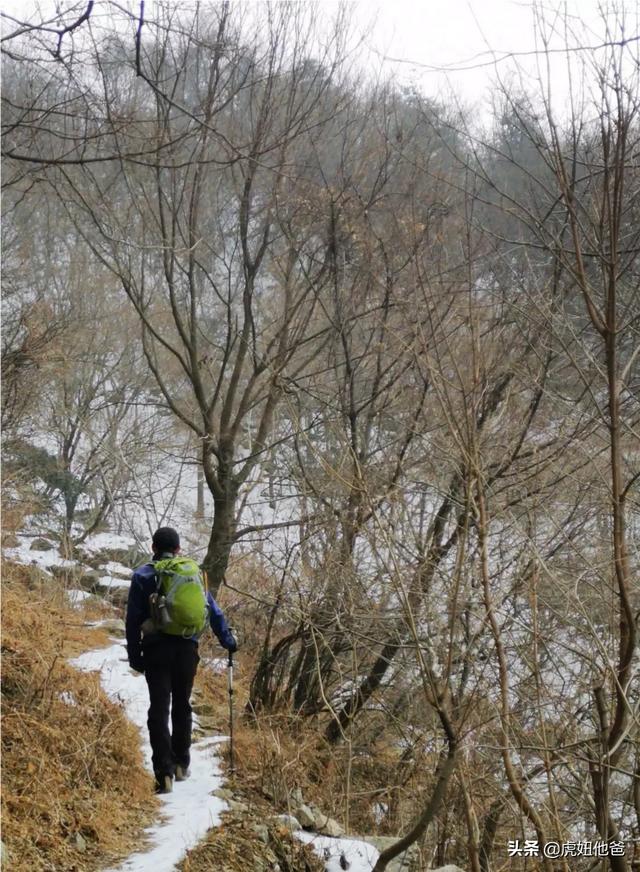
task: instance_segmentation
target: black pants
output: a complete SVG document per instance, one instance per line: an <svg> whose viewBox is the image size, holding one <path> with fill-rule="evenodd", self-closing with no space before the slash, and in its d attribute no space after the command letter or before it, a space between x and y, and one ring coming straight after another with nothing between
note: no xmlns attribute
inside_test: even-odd
<svg viewBox="0 0 640 872"><path fill-rule="evenodd" d="M189 767L192 723L192 714L190 698L199 659L197 641L164 635L149 637L143 642L143 653L146 678L149 690L150 702L147 720L152 751L152 764L156 776L173 775L176 766ZM171 719L171 733L168 727Z"/></svg>

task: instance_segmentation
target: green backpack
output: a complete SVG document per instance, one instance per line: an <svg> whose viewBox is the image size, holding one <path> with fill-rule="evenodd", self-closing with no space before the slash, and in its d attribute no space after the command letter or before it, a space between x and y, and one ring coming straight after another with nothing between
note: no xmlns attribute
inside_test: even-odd
<svg viewBox="0 0 640 872"><path fill-rule="evenodd" d="M199 566L192 558L177 556L159 560L154 563L157 582L156 594L152 594L152 615L157 628L167 634L186 637L199 636L207 626L209 613L203 579Z"/></svg>

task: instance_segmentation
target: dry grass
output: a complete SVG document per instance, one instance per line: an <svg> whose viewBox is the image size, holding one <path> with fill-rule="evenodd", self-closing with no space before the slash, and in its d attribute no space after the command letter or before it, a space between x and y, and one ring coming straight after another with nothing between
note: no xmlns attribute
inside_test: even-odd
<svg viewBox="0 0 640 872"><path fill-rule="evenodd" d="M179 867L182 872L248 872L279 867L284 872L319 872L325 867L309 846L303 844L273 818L278 812L287 811L287 798L283 792L276 798L266 785L273 784L267 773L274 775L278 767L288 761L277 753L278 741L273 744L270 736L266 735L260 740L260 731L244 718L243 711L248 693L248 684L253 666L248 660L249 654L241 651L235 662L235 776L229 773L228 746L221 746L223 767L226 771L227 784L249 809L246 814L224 813L221 825L209 831L205 839L190 852ZM201 665L197 675L194 707L204 704L206 714L199 717L208 731L229 735L229 702L226 672L216 672ZM226 656L215 641L206 635L200 645L202 658ZM253 828L256 823L268 826L268 844L260 839ZM287 745L292 761L295 757L296 739L290 736ZM294 779L291 786L299 782Z"/></svg>
<svg viewBox="0 0 640 872"><path fill-rule="evenodd" d="M210 830L203 842L189 852L178 868L183 872L253 872L259 870L278 868L283 872L321 872L325 866L310 847L298 841L284 828L271 821L268 826L268 845L259 838L250 820L225 815L221 826Z"/></svg>
<svg viewBox="0 0 640 872"><path fill-rule="evenodd" d="M2 523L0 530L0 536L2 547L15 547L18 543L16 532L20 530L27 516L37 511L39 507L38 502L30 492L31 488L25 488L18 475L13 477L7 471L7 465L5 464L2 471L2 490L0 494L0 500ZM12 496L7 495L13 490Z"/></svg>
<svg viewBox="0 0 640 872"><path fill-rule="evenodd" d="M152 820L156 807L150 776L143 770L138 731L126 718L121 708L108 700L100 688L98 675L80 673L68 666L67 657L107 642L104 634L83 628L79 612L65 607L63 592L53 579L45 586L31 575L28 568L3 565L3 693L2 697L3 839L9 851L11 871L38 870L89 872L130 853L141 837L142 828Z"/></svg>
<svg viewBox="0 0 640 872"><path fill-rule="evenodd" d="M306 802L315 804L324 812L335 819L351 834L397 835L413 823L416 810L429 787L434 762L417 760L401 768L398 748L386 740L370 745L347 744L329 746L324 740L318 724L311 720L285 713L261 713L255 718L245 714L250 680L255 668L251 651L243 647L237 656L235 672L235 776L229 776L226 747L223 759L230 785L251 805L265 803L265 814L292 812L290 795L299 787ZM206 721L216 733L228 734L229 717L226 675L202 668L198 672L197 687L209 709ZM395 810L394 818L381 823L376 813L378 802ZM214 641L211 652L218 657L223 653ZM209 643L203 639L202 649L207 652Z"/></svg>

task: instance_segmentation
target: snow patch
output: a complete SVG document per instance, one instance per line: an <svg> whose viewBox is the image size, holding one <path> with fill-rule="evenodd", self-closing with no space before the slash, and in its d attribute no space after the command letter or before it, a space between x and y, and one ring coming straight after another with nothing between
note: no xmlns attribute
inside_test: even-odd
<svg viewBox="0 0 640 872"><path fill-rule="evenodd" d="M23 565L35 565L46 572L51 567L56 566L71 569L77 567L77 563L63 558L56 552L52 550L48 551L38 551L30 549L31 543L34 537L18 536L19 545L15 547L2 549L5 557Z"/></svg>
<svg viewBox="0 0 640 872"><path fill-rule="evenodd" d="M133 572L131 568L127 567L120 563L114 561L110 561L100 567L100 568L110 575L120 578L125 578L130 579Z"/></svg>
<svg viewBox="0 0 640 872"><path fill-rule="evenodd" d="M379 856L378 850L372 845L361 840L346 838L334 838L300 830L294 834L300 840L310 845L318 856L326 862L325 868L326 872L342 872L341 857L347 860L349 872L371 872Z"/></svg>
<svg viewBox="0 0 640 872"><path fill-rule="evenodd" d="M201 658L201 667L212 671L217 674L225 673L227 669L228 659L225 657L205 657L207 656Z"/></svg>
<svg viewBox="0 0 640 872"><path fill-rule="evenodd" d="M83 552L88 553L97 553L104 550L113 549L128 549L137 547L136 541L133 537L104 532L91 535L84 541L80 547Z"/></svg>
<svg viewBox="0 0 640 872"><path fill-rule="evenodd" d="M379 826L385 818L386 818L388 814L389 808L388 804L379 802L374 804L373 811L374 819Z"/></svg>
<svg viewBox="0 0 640 872"><path fill-rule="evenodd" d="M103 588L111 589L120 588L130 588L132 581L108 575L98 578L98 584Z"/></svg>
<svg viewBox="0 0 640 872"><path fill-rule="evenodd" d="M191 777L186 781L174 785L174 793L159 796L162 803L162 821L145 830L149 843L148 850L133 854L120 865L105 872L171 872L188 850L197 844L211 827L220 824L220 815L227 807L226 802L210 794L223 785L216 745L224 741L225 737L208 737L193 744L191 750ZM90 651L71 661L71 665L83 671L99 671L103 688L110 698L123 706L128 717L140 730L145 764L151 772L151 752L146 724L148 703L147 685L143 676L129 669L124 646L118 642L108 648Z"/></svg>
<svg viewBox="0 0 640 872"><path fill-rule="evenodd" d="M86 591L78 589L70 589L65 591L65 594L68 600L73 606L78 607L84 602L92 597L92 594Z"/></svg>

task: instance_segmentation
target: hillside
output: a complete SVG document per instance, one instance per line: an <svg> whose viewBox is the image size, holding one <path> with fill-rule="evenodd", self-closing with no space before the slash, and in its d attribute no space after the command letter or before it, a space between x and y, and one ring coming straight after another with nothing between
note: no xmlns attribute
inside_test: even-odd
<svg viewBox="0 0 640 872"><path fill-rule="evenodd" d="M298 872L320 866L354 872L419 872L451 866L482 872L636 872L640 857L640 37L633 2L461 0L482 44L467 52L455 3L389 4L389 16L408 34L425 15L446 32L440 60L376 56L361 17L368 4L319 0L207 0L179 3L23 0L21 14L2 13L2 486L3 544L6 569L6 847L17 864L151 872L159 865ZM149 793L145 718L150 718L160 782L186 754L189 705L184 694L177 707L172 748L162 723L169 693L166 672L151 665L172 643L147 651L146 678L130 673L123 659L122 618L133 568L146 561L155 536L194 561L237 637L233 723L228 715L227 666L213 637L202 640L195 698L200 766L190 785L159 801ZM516 8L521 24L504 45L489 45L481 23L505 24ZM481 103L469 106L454 80L492 80ZM176 640L173 665L190 683L196 653ZM203 624L202 590L195 583L188 631ZM131 592L142 620L152 591ZM152 714L145 716L147 680L152 684Z"/></svg>
<svg viewBox="0 0 640 872"><path fill-rule="evenodd" d="M224 660L209 640L203 643L203 659L194 693L193 777L168 797L153 796L148 742L146 738L146 683L126 666L120 617L126 581L112 549L89 549L95 569L109 565L115 576L91 575L92 566L61 560L54 549L42 551L42 537L19 537L20 546L7 549L14 558L34 561L27 565L3 560L3 772L4 868L21 872L28 869L91 872L111 867L141 870L197 872L215 868L225 872L279 869L283 872L313 872L340 868L340 858L356 872L370 869L378 853L371 844L337 838L343 828L323 814L311 798L331 801L315 777L313 733L305 738L306 751L300 748L300 732L289 732L285 724L246 722L238 710L235 727L235 772L229 772L225 749L229 714ZM241 668L236 692L239 706L247 699L246 669ZM83 579L99 593L70 586ZM332 831L333 837L310 833L314 826ZM45 566L55 569L62 561L64 571L51 576ZM307 802L303 802L300 785L304 785Z"/></svg>
<svg viewBox="0 0 640 872"><path fill-rule="evenodd" d="M107 698L96 674L81 674L69 665L68 659L86 649L108 644L105 630L87 628L85 621L105 616L100 605L84 609L82 613L67 607L62 586L30 569L3 561L2 632L2 801L3 839L8 857L2 868L17 870L84 870L103 868L106 863L123 857L157 812L151 778L143 767L138 733L119 706Z"/></svg>

